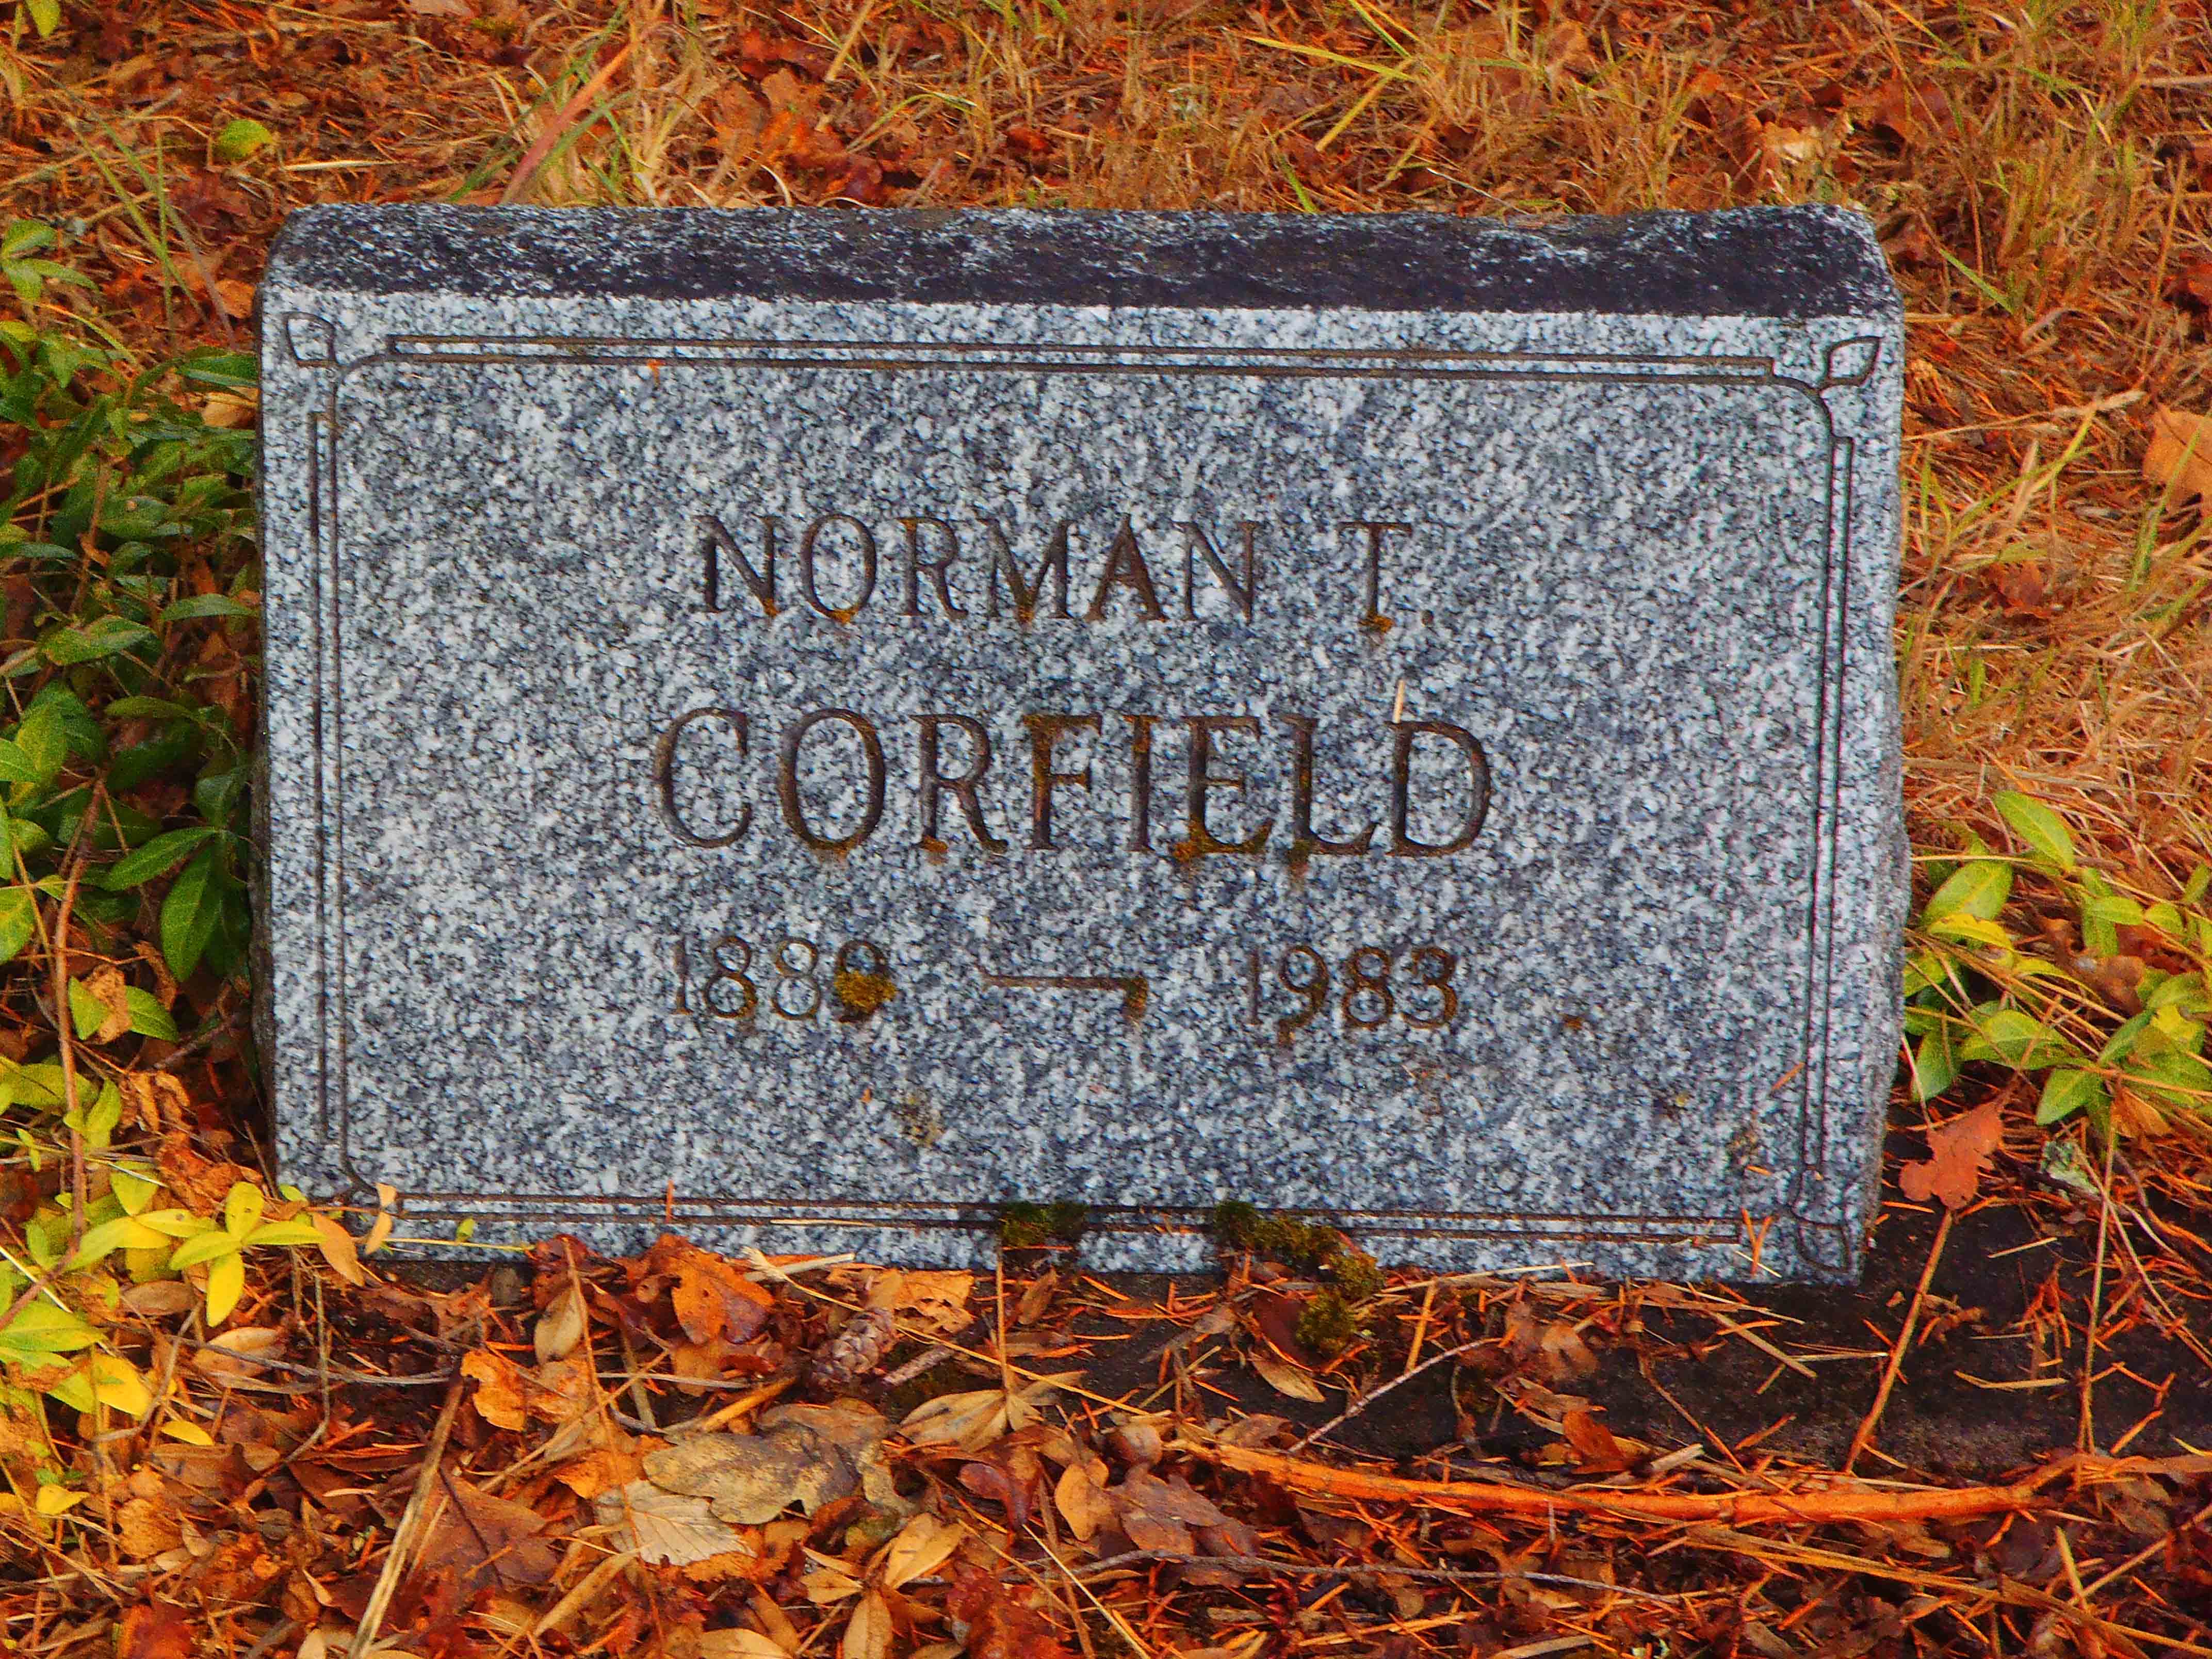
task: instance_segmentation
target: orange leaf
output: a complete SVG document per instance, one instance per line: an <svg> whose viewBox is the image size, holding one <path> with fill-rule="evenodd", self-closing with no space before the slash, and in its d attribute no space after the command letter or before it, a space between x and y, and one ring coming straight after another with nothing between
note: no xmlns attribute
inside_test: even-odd
<svg viewBox="0 0 2212 1659"><path fill-rule="evenodd" d="M191 1659L195 1650L194 1626L179 1607L166 1601L152 1601L131 1607L122 1618L116 1659Z"/></svg>
<svg viewBox="0 0 2212 1659"><path fill-rule="evenodd" d="M1901 1172L1899 1184L1907 1196L1919 1202L1938 1197L1949 1209L1961 1209L1977 1196L1982 1168L2002 1145L2002 1114L1995 1099L1928 1133L1930 1159L1907 1164Z"/></svg>
<svg viewBox="0 0 2212 1659"><path fill-rule="evenodd" d="M527 1419L520 1368L513 1362L487 1350L478 1349L465 1356L460 1365L461 1373L477 1383L471 1402L481 1417L495 1426L517 1431L525 1428Z"/></svg>
<svg viewBox="0 0 2212 1659"><path fill-rule="evenodd" d="M1576 1407L1565 1413L1563 1422L1565 1436L1584 1472L1595 1474L1620 1473L1629 1467L1629 1459L1610 1431L1588 1407Z"/></svg>
<svg viewBox="0 0 2212 1659"><path fill-rule="evenodd" d="M2142 461L2143 476L2152 483L2171 489L2173 502L2212 498L2212 418L2163 407L2154 414L2152 435Z"/></svg>

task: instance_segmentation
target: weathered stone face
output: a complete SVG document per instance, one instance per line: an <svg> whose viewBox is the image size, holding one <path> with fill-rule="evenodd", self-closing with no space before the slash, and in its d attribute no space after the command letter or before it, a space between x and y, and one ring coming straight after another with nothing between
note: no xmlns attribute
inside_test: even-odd
<svg viewBox="0 0 2212 1659"><path fill-rule="evenodd" d="M1855 1274L1897 1037L1895 960L1905 893L1893 663L1901 313L1864 222L1812 208L1576 223L1540 234L1462 220L998 214L657 214L345 209L296 216L264 287L268 642L264 1024L283 1173L314 1191L396 1188L416 1234L477 1217L479 1239L564 1227L623 1248L671 1224L709 1241L955 1263L988 1251L992 1206L1068 1198L1091 1206L1085 1260L1106 1268L1194 1266L1219 1200L1328 1212L1388 1258L1461 1267L1577 1261L1606 1273Z"/></svg>

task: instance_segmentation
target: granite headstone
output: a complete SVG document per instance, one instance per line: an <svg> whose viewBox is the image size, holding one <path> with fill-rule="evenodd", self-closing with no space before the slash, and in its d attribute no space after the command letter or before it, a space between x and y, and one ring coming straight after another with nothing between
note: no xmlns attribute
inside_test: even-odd
<svg viewBox="0 0 2212 1659"><path fill-rule="evenodd" d="M514 1240L558 1227L625 1249L671 1226L710 1243L952 1265L988 1258L999 1205L1066 1199L1087 1206L1086 1264L1156 1270L1202 1264L1211 1208L1225 1199L1332 1217L1387 1260L1463 1267L1578 1262L1601 1273L1843 1279L1856 1273L1898 1036L1897 956L1905 890L1892 629L1898 538L1901 308L1866 222L1823 207L1515 225L1431 216L550 211L324 207L292 217L263 286L267 651L261 1029L283 1174L319 1194L398 1193L404 1234Z"/></svg>

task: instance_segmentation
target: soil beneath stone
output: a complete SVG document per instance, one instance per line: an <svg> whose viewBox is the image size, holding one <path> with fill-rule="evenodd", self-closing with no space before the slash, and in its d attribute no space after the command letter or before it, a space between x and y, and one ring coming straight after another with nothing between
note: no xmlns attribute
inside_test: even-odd
<svg viewBox="0 0 2212 1659"><path fill-rule="evenodd" d="M1990 1480L2081 1446L2082 1318L2097 1278L2097 1215L2002 1199L1959 1213L1930 1280L1916 1338L1857 1473L1872 1477ZM1829 1468L1838 1466L1869 1406L1927 1262L1939 1217L1893 1198L1877 1224L1860 1285L1742 1287L1747 1304L1737 1321L1787 1352L1811 1359L1808 1376L1701 1315L1644 1304L1640 1333L1598 1350L1596 1374L1559 1385L1602 1407L1611 1431L1667 1449L1698 1441L1748 1461L1760 1453ZM2098 1346L2092 1420L2096 1449L2153 1456L2212 1449L2212 1368L2144 1317ZM1329 1436L1336 1446L1393 1460L1534 1455L1558 1440L1492 1395L1486 1409L1467 1375L1444 1364L1400 1388ZM1221 1364L1204 1378L1243 1407L1315 1427L1344 1409L1338 1392L1320 1406L1287 1399L1242 1364ZM1139 1339L1100 1347L1085 1385L1112 1396L1156 1382L1162 1341ZM1186 1295L1210 1288L1206 1279L1101 1275L1126 1296L1164 1305L1172 1285ZM2123 1283L2123 1243L2109 1235L2100 1304L2110 1315ZM1893 1152L1920 1157L1918 1137L1897 1136ZM2138 1225L2130 1238L2148 1262L2155 1249Z"/></svg>

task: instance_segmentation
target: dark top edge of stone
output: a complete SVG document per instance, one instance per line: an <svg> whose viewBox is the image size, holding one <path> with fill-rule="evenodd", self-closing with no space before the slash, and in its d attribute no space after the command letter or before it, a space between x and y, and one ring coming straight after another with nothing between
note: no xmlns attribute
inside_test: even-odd
<svg viewBox="0 0 2212 1659"><path fill-rule="evenodd" d="M566 210L337 205L295 210L276 240L267 275L273 283L374 296L439 293L488 298L603 295L675 300L784 299L801 301L1741 316L1901 318L1901 304L1869 220L1856 213L1821 205L1569 218L1540 225L1425 213L1312 216L1056 210Z"/></svg>

